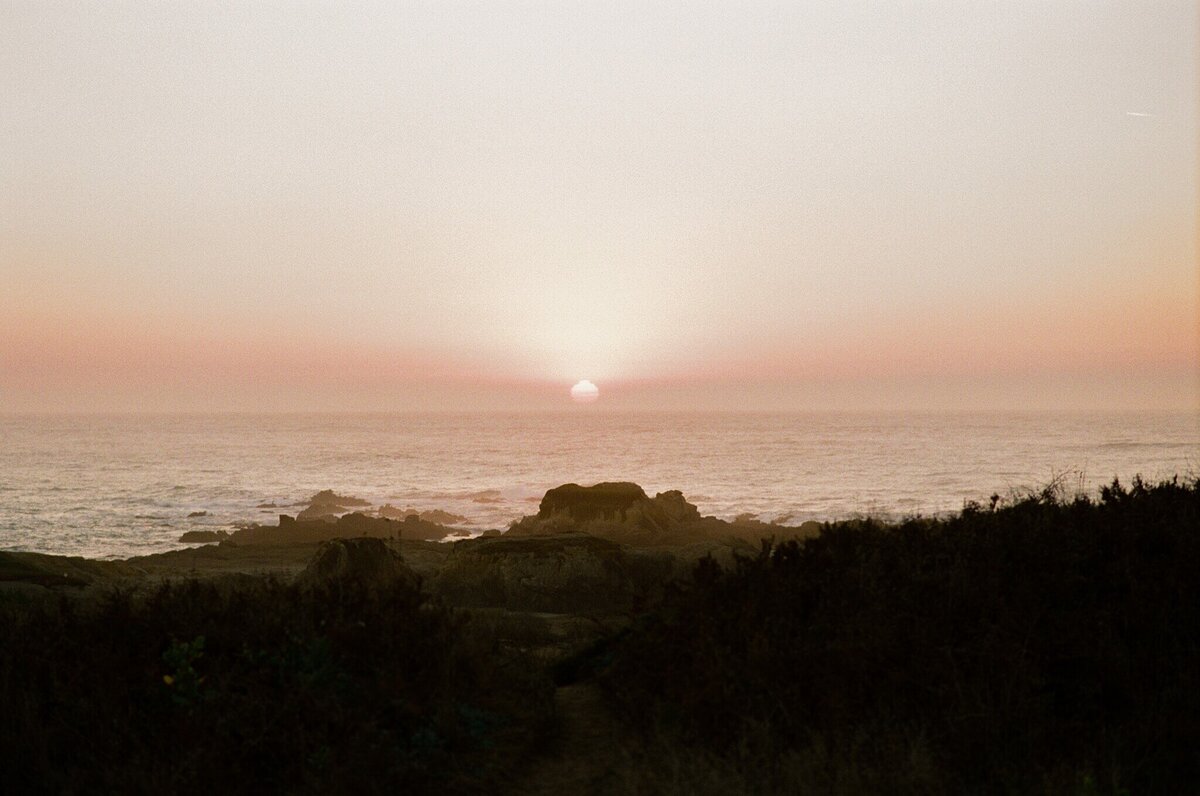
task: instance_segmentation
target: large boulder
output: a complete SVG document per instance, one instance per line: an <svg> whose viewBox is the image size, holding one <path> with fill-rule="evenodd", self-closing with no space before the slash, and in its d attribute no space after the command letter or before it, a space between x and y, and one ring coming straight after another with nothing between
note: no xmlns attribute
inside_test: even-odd
<svg viewBox="0 0 1200 796"><path fill-rule="evenodd" d="M655 544L676 542L682 527L702 520L696 507L686 501L679 491L662 492L651 499L639 485L627 482L604 482L589 487L571 483L549 490L542 499L537 515L523 518L511 527L509 534L514 536L551 534L567 532L582 532L628 544Z"/></svg>
<svg viewBox="0 0 1200 796"><path fill-rule="evenodd" d="M538 518L543 520L563 518L575 523L584 523L597 520L623 522L628 512L635 506L646 502L648 498L645 492L639 485L628 482L604 482L588 487L570 483L554 488L546 492L539 506Z"/></svg>
<svg viewBox="0 0 1200 796"><path fill-rule="evenodd" d="M731 523L712 517L701 516L696 506L687 501L679 490L660 492L651 499L639 485L627 482L606 482L587 487L571 483L549 490L542 499L538 513L515 522L505 535L513 537L584 533L632 546L686 545L704 541L748 541L754 543L767 538L778 540L815 535L815 524L807 523L799 529L770 523L744 521Z"/></svg>

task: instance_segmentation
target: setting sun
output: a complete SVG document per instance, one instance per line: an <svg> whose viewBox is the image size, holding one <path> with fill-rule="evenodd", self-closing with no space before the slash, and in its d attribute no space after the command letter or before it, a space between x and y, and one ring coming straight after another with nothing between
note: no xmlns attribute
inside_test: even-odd
<svg viewBox="0 0 1200 796"><path fill-rule="evenodd" d="M596 401L599 396L599 390L597 386L590 381L585 379L578 382L571 388L570 393L572 399L578 403L591 403Z"/></svg>

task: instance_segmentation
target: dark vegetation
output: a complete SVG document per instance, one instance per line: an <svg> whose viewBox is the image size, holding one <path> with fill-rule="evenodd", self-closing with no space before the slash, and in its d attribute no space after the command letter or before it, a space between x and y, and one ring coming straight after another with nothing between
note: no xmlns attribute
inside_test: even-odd
<svg viewBox="0 0 1200 796"><path fill-rule="evenodd" d="M691 584L673 590L663 606L604 652L602 680L630 727L671 739L675 748L703 750L735 769L744 788L762 791L933 793L1200 793L1200 483L1147 485L1137 480L1128 490L1115 481L1096 501L1063 498L1054 487L1001 508L972 505L950 520L914 519L892 527L864 520L826 526L819 538L771 546L727 569L702 561Z"/></svg>
<svg viewBox="0 0 1200 796"><path fill-rule="evenodd" d="M603 792L1200 794L1200 482L1111 484L1095 499L1065 496L1056 485L1022 498L968 506L957 517L886 524L863 519L825 525L816 537L763 545L760 553L701 559L689 578L667 584L685 558L685 548L638 550L600 539L515 535L461 544L440 557L432 598L388 544L372 538L325 543L294 582L236 575L87 593L73 585L95 575L81 560L11 557L10 581L80 593L71 598L0 591L0 789L4 792L592 792L565 783L608 782ZM580 778L537 778L555 757L579 759ZM585 743L563 743L564 707L575 704L574 727L594 727ZM515 583L553 600L553 605L526 606Z"/></svg>
<svg viewBox="0 0 1200 796"><path fill-rule="evenodd" d="M162 585L147 593L114 591L89 602L67 599L0 604L0 789L7 793L382 792L480 792L520 763L550 717L552 691L548 679L520 664L464 618L430 602L415 584L398 579L381 586L346 579L305 586L249 577L228 581L194 581Z"/></svg>

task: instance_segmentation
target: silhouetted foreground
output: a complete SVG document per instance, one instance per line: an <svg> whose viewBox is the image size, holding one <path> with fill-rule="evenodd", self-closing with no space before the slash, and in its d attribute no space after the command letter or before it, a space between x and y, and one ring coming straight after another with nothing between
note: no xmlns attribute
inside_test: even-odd
<svg viewBox="0 0 1200 796"><path fill-rule="evenodd" d="M704 749L730 763L745 786L768 791L911 793L1200 793L1200 489L1196 484L1147 486L1138 481L1128 491L1114 482L1095 504L1084 499L1064 502L1051 490L995 512L972 506L950 521L913 520L890 528L870 521L837 524L804 543L786 542L725 570L709 563L609 650L603 681L632 728L652 728L680 749Z"/></svg>
<svg viewBox="0 0 1200 796"><path fill-rule="evenodd" d="M7 793L390 792L482 791L521 761L550 718L552 688L546 678L522 665L450 610L430 603L414 577L374 538L331 543L293 585L255 577L161 585L147 595L116 590L93 602L46 601L0 611L0 789Z"/></svg>
<svg viewBox="0 0 1200 796"><path fill-rule="evenodd" d="M727 526L696 519L676 492L650 498L630 484L554 489L540 512L505 535L447 545L410 542L404 561L384 539L362 537L280 547L224 544L119 563L0 553L0 580L21 588L0 593L0 788L7 792L762 793L1195 793L1200 783L1200 482L1147 484L1103 489L1098 501L1062 498L1054 489L997 507L970 506L952 519L915 519L895 526L859 520L825 525L816 536L750 548L734 533L727 544L631 547L614 538L676 538L695 525L710 539ZM230 573L237 561L260 562L267 555L305 556L309 565L288 581ZM216 561L206 579L146 586L170 562L193 567Z"/></svg>

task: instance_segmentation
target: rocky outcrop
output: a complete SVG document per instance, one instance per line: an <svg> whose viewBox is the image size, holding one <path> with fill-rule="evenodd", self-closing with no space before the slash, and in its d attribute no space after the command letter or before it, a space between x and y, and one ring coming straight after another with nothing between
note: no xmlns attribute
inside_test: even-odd
<svg viewBox="0 0 1200 796"><path fill-rule="evenodd" d="M470 524L471 520L465 516L438 509L421 511L411 508L400 509L390 504L385 504L379 508L377 512L378 516L393 519L405 519L410 516L416 516L422 520L442 525L459 525Z"/></svg>
<svg viewBox="0 0 1200 796"><path fill-rule="evenodd" d="M705 517L676 490L661 492L650 498L639 485L627 482L606 482L587 487L570 483L550 490L543 497L537 515L525 517L511 526L506 535L514 537L569 533L583 533L634 546L686 545L704 541L743 540L754 542L766 538L782 539L813 535L820 529L816 523L807 523L799 528L759 522L745 517L731 523L712 517Z"/></svg>
<svg viewBox="0 0 1200 796"><path fill-rule="evenodd" d="M562 518L578 524L599 520L621 522L632 508L647 501L647 495L639 485L628 482L603 482L590 487L585 487L572 483L566 484L547 491L541 501L537 517L542 520Z"/></svg>
<svg viewBox="0 0 1200 796"><path fill-rule="evenodd" d="M205 544L224 541L230 538L230 534L224 530L196 530L194 531L188 531L182 534L179 541L183 543L196 543Z"/></svg>
<svg viewBox="0 0 1200 796"><path fill-rule="evenodd" d="M326 489L315 493L309 500L309 506L325 505L329 506L346 507L367 507L371 505L370 502L356 497L340 495L333 491Z"/></svg>
<svg viewBox="0 0 1200 796"><path fill-rule="evenodd" d="M296 515L296 519L300 521L314 521L335 522L341 514L347 513L349 510L342 507L338 507L326 505L318 505L304 508Z"/></svg>
<svg viewBox="0 0 1200 796"><path fill-rule="evenodd" d="M326 541L331 539L365 537L381 539L439 540L444 538L452 531L441 525L424 521L412 515L403 521L368 516L356 511L330 520L307 520L280 514L278 526L252 526L236 530L229 539L236 544L271 544Z"/></svg>
<svg viewBox="0 0 1200 796"><path fill-rule="evenodd" d="M402 557L382 539L372 538L334 539L322 543L308 565L295 579L298 584L312 586L341 582L351 582L372 587L388 587L400 581L414 587L419 584L419 578L403 561Z"/></svg>
<svg viewBox="0 0 1200 796"><path fill-rule="evenodd" d="M298 513L297 519L302 521L307 520L323 520L332 522L340 515L350 512L357 508L370 507L370 502L356 497L341 495L329 489L316 492L309 500L307 506Z"/></svg>
<svg viewBox="0 0 1200 796"><path fill-rule="evenodd" d="M569 532L583 532L626 543L657 543L669 541L684 524L697 522L702 519L696 507L686 501L679 491L667 491L650 498L639 485L627 482L605 482L588 487L568 484L549 490L540 502L538 514L515 523L508 533L514 536Z"/></svg>

